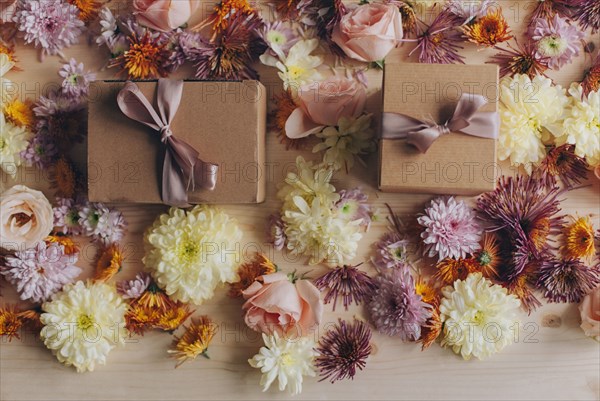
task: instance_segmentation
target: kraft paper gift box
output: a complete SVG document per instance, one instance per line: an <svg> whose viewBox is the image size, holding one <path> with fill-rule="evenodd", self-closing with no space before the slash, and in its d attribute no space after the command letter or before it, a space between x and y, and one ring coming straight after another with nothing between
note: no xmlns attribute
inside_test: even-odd
<svg viewBox="0 0 600 401"><path fill-rule="evenodd" d="M379 188L384 192L401 192L458 195L477 195L494 189L498 171L496 160L496 140L469 135L459 132L451 132L438 138L424 154L404 139L384 139L383 131L380 143ZM496 65L453 65L394 63L386 63L384 74L383 97L384 127L387 113L405 115L432 124L443 124L452 118L461 95L482 95L487 102L477 111L490 115L497 110L499 71ZM482 135L493 135L492 130L486 130ZM497 122L496 133L499 126L498 115L493 115Z"/></svg>
<svg viewBox="0 0 600 401"><path fill-rule="evenodd" d="M259 203L264 201L266 189L265 167L266 91L263 85L256 81L222 82L184 81L180 104L170 126L173 137L186 142L198 152L199 158L206 162L218 165L215 177L216 184L213 190L197 187L187 192L189 204L208 203ZM163 162L165 155L165 146L161 140L161 133L127 117L119 107L117 101L118 93L126 86L125 82L97 81L92 84L88 121L88 193L90 202L103 202L163 203L162 192ZM154 81L135 82L141 92L157 111L157 92L158 82Z"/></svg>

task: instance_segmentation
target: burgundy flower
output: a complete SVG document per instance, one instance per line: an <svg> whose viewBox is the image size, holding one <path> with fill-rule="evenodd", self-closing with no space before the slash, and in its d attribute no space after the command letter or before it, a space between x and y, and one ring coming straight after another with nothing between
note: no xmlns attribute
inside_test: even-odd
<svg viewBox="0 0 600 401"><path fill-rule="evenodd" d="M542 264L537 284L544 293L544 297L550 302L561 302L578 303L582 301L583 297L597 287L600 283L600 270L598 266L587 267L582 261L577 259L561 260L555 259Z"/></svg>
<svg viewBox="0 0 600 401"><path fill-rule="evenodd" d="M316 287L322 291L327 290L324 300L324 304L329 304L333 298L333 312L337 303L338 297L341 297L343 305L346 311L353 302L358 305L368 299L371 295L375 288L375 285L372 278L365 273L357 269L357 267L345 265L345 266L336 268L330 271L319 278L315 282Z"/></svg>

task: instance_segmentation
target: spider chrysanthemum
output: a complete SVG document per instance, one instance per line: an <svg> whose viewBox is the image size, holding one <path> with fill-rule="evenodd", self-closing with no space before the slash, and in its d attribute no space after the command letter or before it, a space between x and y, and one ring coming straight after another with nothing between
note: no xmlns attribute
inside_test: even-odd
<svg viewBox="0 0 600 401"><path fill-rule="evenodd" d="M334 312L339 296L346 311L353 302L357 305L367 300L375 289L375 285L372 278L354 266L345 265L333 269L316 280L315 285L322 291L327 291L323 302L327 304L333 301L333 310Z"/></svg>
<svg viewBox="0 0 600 401"><path fill-rule="evenodd" d="M529 40L522 46L515 38L516 48L509 43L505 49L498 46L493 47L500 52L491 57L491 63L499 65L500 69L500 77L510 76L511 77L520 74L524 74L532 78L538 75L543 75L548 68L548 66L542 62L537 53L535 44Z"/></svg>
<svg viewBox="0 0 600 401"><path fill-rule="evenodd" d="M572 259L578 259L591 257L595 254L594 233L594 228L590 218L587 215L573 220L570 224L564 225L563 232L565 238L565 242L562 249L565 257Z"/></svg>
<svg viewBox="0 0 600 401"><path fill-rule="evenodd" d="M565 259L563 260L552 260L542 263L540 269L537 283L539 288L544 292L544 297L550 302L558 302L578 303L582 301L583 297L589 293L600 284L600 268L598 265L592 266L585 265L581 260L575 259Z"/></svg>
<svg viewBox="0 0 600 401"><path fill-rule="evenodd" d="M475 260L479 263L479 269L486 278L494 279L498 273L498 268L501 262L500 250L496 235L493 233L485 233L482 240L481 248L474 256Z"/></svg>
<svg viewBox="0 0 600 401"><path fill-rule="evenodd" d="M194 318L190 324L185 328L185 332L179 337L175 336L172 349L168 350L172 357L178 360L176 367L189 360L194 360L197 356L202 355L208 358L207 352L209 345L217 330L217 326L206 316L201 316L198 318Z"/></svg>
<svg viewBox="0 0 600 401"><path fill-rule="evenodd" d="M436 276L440 278L445 284L451 284L457 280L464 280L471 273L480 271L480 264L475 258L468 258L464 259L462 258L456 259L448 258L439 262L436 266L437 271Z"/></svg>
<svg viewBox="0 0 600 401"><path fill-rule="evenodd" d="M575 145L569 144L562 145L553 147L547 152L546 156L534 171L534 175L541 178L544 182L546 186L551 187L557 185L560 181L567 187L572 187L586 180L589 167L586 159L575 154Z"/></svg>
<svg viewBox="0 0 600 401"><path fill-rule="evenodd" d="M119 65L128 75L132 79L149 79L167 76L164 67L168 59L169 53L166 48L167 42L163 41L159 37L155 38L147 31L143 36L134 33L128 38L129 44L129 48L121 55L115 59L112 65Z"/></svg>
<svg viewBox="0 0 600 401"><path fill-rule="evenodd" d="M500 9L493 10L489 9L486 15L472 23L464 26L463 29L468 40L479 45L491 47L499 43L504 42L512 38L509 26Z"/></svg>

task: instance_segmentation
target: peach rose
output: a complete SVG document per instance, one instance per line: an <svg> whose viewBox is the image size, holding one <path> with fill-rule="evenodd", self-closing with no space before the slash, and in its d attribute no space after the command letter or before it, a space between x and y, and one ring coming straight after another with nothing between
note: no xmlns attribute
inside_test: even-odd
<svg viewBox="0 0 600 401"><path fill-rule="evenodd" d="M133 0L134 13L137 17L140 24L153 29L165 32L173 30L187 23L201 11L201 4L200 0Z"/></svg>
<svg viewBox="0 0 600 401"><path fill-rule="evenodd" d="M331 39L351 58L365 62L371 62L383 60L388 55L390 51L398 45L403 36L402 23L402 18L397 6L391 4L373 3L359 6L344 16L334 30Z"/></svg>
<svg viewBox="0 0 600 401"><path fill-rule="evenodd" d="M242 293L246 301L243 306L245 313L245 322L251 329L268 334L274 333L296 335L305 336L320 323L323 309L323 304L320 298L320 292L313 284L306 280L298 280L293 284L284 273L275 273L262 276L245 290Z"/></svg>
<svg viewBox="0 0 600 401"><path fill-rule="evenodd" d="M347 78L333 77L316 84L306 85L299 88L297 100L298 108L293 111L286 122L286 135L291 138L302 138L322 130L326 126L336 126L342 117L351 118L357 117L363 112L367 98L366 89L361 83Z"/></svg>
<svg viewBox="0 0 600 401"><path fill-rule="evenodd" d="M594 338L598 341L600 341L600 287L598 287L585 297L579 308L582 320L581 327L586 335Z"/></svg>
<svg viewBox="0 0 600 401"><path fill-rule="evenodd" d="M0 231L0 247L11 250L23 250L31 247L49 235L53 228L53 210L48 200L41 191L34 190L22 185L16 185L2 193L0 203L0 220L1 224Z"/></svg>

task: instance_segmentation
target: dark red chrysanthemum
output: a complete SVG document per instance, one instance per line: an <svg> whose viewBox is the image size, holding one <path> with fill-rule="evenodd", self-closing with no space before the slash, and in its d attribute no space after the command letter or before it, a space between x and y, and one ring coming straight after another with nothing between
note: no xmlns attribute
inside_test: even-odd
<svg viewBox="0 0 600 401"><path fill-rule="evenodd" d="M315 365L320 370L321 381L325 380L329 380L333 383L338 380L348 379L353 379L357 370L363 370L366 365L366 360L370 354L372 349L370 342L371 340L372 332L366 323L356 320L351 324L339 319L338 324L331 329L320 339L318 347L315 349L320 355L316 358Z"/></svg>
<svg viewBox="0 0 600 401"><path fill-rule="evenodd" d="M533 21L538 18L552 19L557 13L560 17L569 18L573 12L572 7L573 0L538 0L535 8L530 17L531 21ZM592 2L598 0L591 0Z"/></svg>
<svg viewBox="0 0 600 401"><path fill-rule="evenodd" d="M493 55L489 63L500 65L500 77L510 76L511 77L517 74L526 74L532 79L537 75L543 75L548 68L537 55L536 46L532 41L528 41L522 46L515 38L516 48L509 43L507 43L508 48L504 48L497 46L493 47L500 52Z"/></svg>
<svg viewBox="0 0 600 401"><path fill-rule="evenodd" d="M600 52L596 57L593 66L585 72L584 78L581 83L583 88L583 96L588 96L590 92L592 92L600 90Z"/></svg>
<svg viewBox="0 0 600 401"><path fill-rule="evenodd" d="M534 172L534 176L539 177L548 188L557 185L559 179L567 187L572 187L586 180L589 166L585 158L580 157L575 154L575 145L569 144L565 144L560 146L554 147L549 150L545 158L540 165Z"/></svg>
<svg viewBox="0 0 600 401"><path fill-rule="evenodd" d="M592 33L596 33L600 28L600 1L596 0L570 0L570 4L574 10L572 18L578 21L582 28L586 30L591 27Z"/></svg>
<svg viewBox="0 0 600 401"><path fill-rule="evenodd" d="M325 305L329 303L333 300L333 312L337 303L338 297L341 297L345 310L354 302L357 306L369 298L376 287L372 278L365 273L357 269L357 267L345 265L345 266L336 268L332 270L320 277L315 281L315 285L322 291L327 290L324 300Z"/></svg>
<svg viewBox="0 0 600 401"><path fill-rule="evenodd" d="M598 266L586 266L580 259L556 260L557 259L543 263L541 266L537 284L540 289L544 291L544 297L550 302L561 302L578 303L582 301L583 297L590 292L600 284L600 270Z"/></svg>

